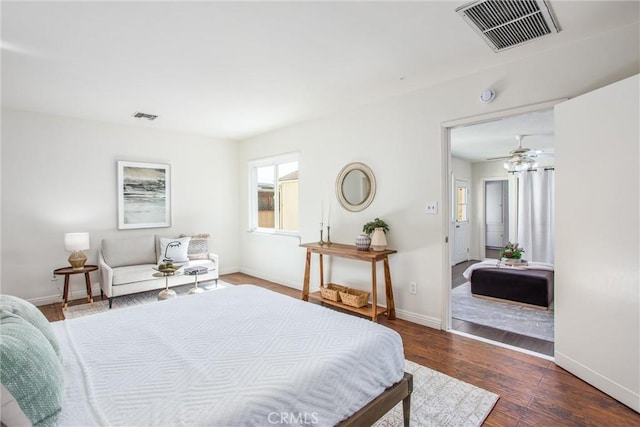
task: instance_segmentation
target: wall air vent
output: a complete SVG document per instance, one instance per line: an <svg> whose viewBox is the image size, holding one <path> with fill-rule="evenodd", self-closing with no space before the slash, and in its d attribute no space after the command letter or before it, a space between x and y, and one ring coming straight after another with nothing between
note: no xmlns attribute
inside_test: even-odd
<svg viewBox="0 0 640 427"><path fill-rule="evenodd" d="M456 9L457 13L478 33L493 50L497 52L526 43L540 37L559 32L560 28L547 1L543 0L478 0L464 5Z"/></svg>
<svg viewBox="0 0 640 427"><path fill-rule="evenodd" d="M139 112L135 112L133 115L134 118L141 118L146 119L150 121L154 120L159 116L150 114Z"/></svg>

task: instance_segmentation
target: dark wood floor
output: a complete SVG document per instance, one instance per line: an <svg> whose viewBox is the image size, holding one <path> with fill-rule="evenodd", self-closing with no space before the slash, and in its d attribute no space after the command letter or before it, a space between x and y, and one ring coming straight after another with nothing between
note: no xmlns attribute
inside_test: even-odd
<svg viewBox="0 0 640 427"><path fill-rule="evenodd" d="M528 350L545 355L550 356L554 356L554 344L553 342L498 329L459 319L452 318L451 328L457 331L467 333L476 336ZM479 261L472 260L466 262L460 263L452 267L452 289L466 282L462 274L469 266Z"/></svg>
<svg viewBox="0 0 640 427"><path fill-rule="evenodd" d="M483 425L506 427L512 426L531 427L557 426L640 426L640 415L547 360L499 347L461 336L398 319L390 321L383 314L379 319L380 323L397 331L403 338L405 358L500 395L499 400ZM297 298L301 296L301 291L240 273L220 276L223 281L236 285L250 283ZM50 321L64 319L60 303L40 307ZM72 303L86 303L86 300L79 300Z"/></svg>

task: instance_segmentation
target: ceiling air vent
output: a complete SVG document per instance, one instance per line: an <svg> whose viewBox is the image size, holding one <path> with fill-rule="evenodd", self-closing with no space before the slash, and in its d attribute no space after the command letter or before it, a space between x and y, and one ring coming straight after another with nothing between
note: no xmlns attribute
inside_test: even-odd
<svg viewBox="0 0 640 427"><path fill-rule="evenodd" d="M134 118L141 118L146 119L150 121L154 120L159 116L150 114L139 112L135 112L133 115Z"/></svg>
<svg viewBox="0 0 640 427"><path fill-rule="evenodd" d="M481 0L466 4L456 9L457 13L462 16L465 20L485 41L493 50L497 52L526 43L540 37L559 32L560 28L555 19L547 1L541 0Z"/></svg>

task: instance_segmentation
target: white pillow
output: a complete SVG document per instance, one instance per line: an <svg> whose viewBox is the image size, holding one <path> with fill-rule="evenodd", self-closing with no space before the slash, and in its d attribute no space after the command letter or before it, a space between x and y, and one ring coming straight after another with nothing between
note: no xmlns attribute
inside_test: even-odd
<svg viewBox="0 0 640 427"><path fill-rule="evenodd" d="M188 262L188 248L191 237L184 237L180 238L176 238L172 239L168 238L160 238L160 250L158 263L163 263L169 261L176 263Z"/></svg>

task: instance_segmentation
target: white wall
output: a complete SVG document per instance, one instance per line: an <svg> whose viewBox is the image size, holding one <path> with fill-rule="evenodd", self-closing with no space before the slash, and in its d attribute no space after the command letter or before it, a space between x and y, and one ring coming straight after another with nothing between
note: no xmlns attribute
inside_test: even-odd
<svg viewBox="0 0 640 427"><path fill-rule="evenodd" d="M385 220L391 226L387 237L389 246L398 250L390 259L398 316L439 328L444 305L446 268L442 265L445 254L443 224L443 157L441 126L443 122L555 99L574 96L637 73L639 66L638 24L564 48L554 50L498 68L473 73L466 77L330 117L305 123L243 142L240 157L242 185L246 188L246 161L256 158L290 151L300 151L300 225L303 242L317 241L320 200L333 200L332 241L352 244L363 224L377 216ZM304 269L304 250L298 247L297 239L246 233L247 200L241 200L242 229L241 244L241 270L298 288L302 285ZM353 160L369 164L376 177L379 189L373 202L364 212L354 213L337 208L333 192L336 176L343 166ZM333 261L330 275L334 282L367 288L368 268L353 261ZM493 87L499 93L495 102L485 105L478 101L478 93L485 87ZM424 215L424 203L430 200L439 200L439 215ZM410 280L417 282L418 294L407 293ZM316 272L312 271L312 286L317 284Z"/></svg>
<svg viewBox="0 0 640 427"><path fill-rule="evenodd" d="M239 246L237 236L237 217L238 195L236 183L238 151L237 142L223 141L201 136L157 131L141 128L2 109L2 292L19 296L37 303L58 301L62 294L63 278L55 282L50 281L53 269L66 266L68 254L64 249L63 236L66 232L89 231L91 240L88 263L95 264L101 239L106 237L149 234L210 233L210 250L219 254L222 272L233 272L239 269ZM170 163L172 175L172 228L117 231L116 165L117 160ZM82 275L74 275L70 284L75 297L86 294ZM96 273L92 278L96 289L99 278Z"/></svg>
<svg viewBox="0 0 640 427"><path fill-rule="evenodd" d="M556 282L555 305L556 310L555 355L557 363L636 410L640 412L640 192L640 133L639 129L640 105L640 78L636 76L567 102L556 107L557 155L556 186ZM580 162L572 161L576 153L580 153Z"/></svg>

